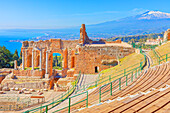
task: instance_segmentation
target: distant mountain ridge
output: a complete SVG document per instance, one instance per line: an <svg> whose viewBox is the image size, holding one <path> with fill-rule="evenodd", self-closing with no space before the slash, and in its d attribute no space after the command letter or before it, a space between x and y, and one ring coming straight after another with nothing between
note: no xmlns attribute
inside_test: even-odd
<svg viewBox="0 0 170 113"><path fill-rule="evenodd" d="M144 34L155 33L159 33L168 29L169 27L170 29L170 13L166 13L158 11L146 11L145 13L134 16L123 18L118 20L110 21L98 24L90 25L87 26L87 28L88 32L92 32L111 33L116 36L119 35L137 35Z"/></svg>
<svg viewBox="0 0 170 113"><path fill-rule="evenodd" d="M141 16L138 18L139 20L144 19L161 19L170 18L170 13L166 13L158 11L148 11L144 13L138 16Z"/></svg>

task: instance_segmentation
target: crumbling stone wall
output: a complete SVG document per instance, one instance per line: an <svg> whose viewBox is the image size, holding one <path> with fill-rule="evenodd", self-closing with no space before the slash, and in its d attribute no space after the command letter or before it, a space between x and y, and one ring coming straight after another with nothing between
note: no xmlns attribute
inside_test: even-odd
<svg viewBox="0 0 170 113"><path fill-rule="evenodd" d="M45 70L38 71L40 70L33 70L35 71L31 70L13 70L14 75L19 76L29 76L29 77L33 76L37 76L41 78L43 78L43 77L45 74Z"/></svg>
<svg viewBox="0 0 170 113"><path fill-rule="evenodd" d="M63 56L64 60L64 66L62 67L66 68L66 69L71 67L71 56L76 49L77 44L78 46L79 41L77 40L69 40L53 39L49 39L51 40L47 40L43 41L41 40L37 42L31 41L24 41L22 46L21 50L24 56L24 61L25 61L23 65L25 66L23 67L31 67L32 65L32 60L33 58L34 62L33 60L34 67L40 67L40 51L41 49L42 53L41 59L42 69L46 70L46 52L48 52L48 67L47 65L48 70L47 70L51 77L52 73L52 67L53 57L53 53L59 53ZM33 49L34 51L34 57L32 58L32 57L33 51L32 53ZM34 50L36 48L40 49L39 50ZM67 50L67 51L64 50L68 49Z"/></svg>
<svg viewBox="0 0 170 113"><path fill-rule="evenodd" d="M100 71L106 69L113 66L104 65L102 64L102 60L113 60L117 61L117 57L120 58L122 58L136 51L130 47L113 46L84 46L86 47L81 47L81 51L76 55L75 56L75 73L77 73L78 74L80 70L82 73L89 74L94 74L95 72L95 68L97 65L98 71Z"/></svg>
<svg viewBox="0 0 170 113"><path fill-rule="evenodd" d="M87 37L86 27L85 29L85 24L82 24L81 28L80 29L80 35L79 44L84 45L85 44L89 44L93 42L91 39L89 39L88 35Z"/></svg>
<svg viewBox="0 0 170 113"><path fill-rule="evenodd" d="M44 40L46 41L39 40L38 42L30 41L24 41L21 50L23 53L25 62L23 63L24 67L31 67L32 65L32 59L33 59L34 68L35 67L39 67L40 69L40 64L41 64L42 70L46 71L44 73L48 73L50 76L53 75L52 63L53 61L53 53L60 53L63 57L63 62L64 62L62 74L66 74L61 76L63 76L68 75L66 71L73 67L75 71L69 73L69 76L73 76L71 74L73 74L78 74L80 70L81 71L86 74L95 73L96 69L94 68L97 67L98 71L100 71L106 69L110 67L109 65L105 65L105 63L101 63L104 61L111 60L116 62L118 58L122 58L136 51L132 47L128 46L124 46L120 40L108 42L108 41L102 39L98 41L92 41L88 36L86 32L85 24L82 24L81 28L80 29L80 39L78 40L66 40L56 39ZM22 71L18 70L13 72L16 73L20 75L24 75L24 74L29 76L32 74L34 77L34 71L36 70L24 70ZM35 75L36 76L42 76L42 73ZM34 57L32 58L32 57L33 52L34 53ZM41 63L40 61L40 55L41 57ZM94 44L98 44L99 45L94 45ZM42 53L41 55L39 54ZM48 59L47 57L48 54ZM47 62L47 67L46 65Z"/></svg>

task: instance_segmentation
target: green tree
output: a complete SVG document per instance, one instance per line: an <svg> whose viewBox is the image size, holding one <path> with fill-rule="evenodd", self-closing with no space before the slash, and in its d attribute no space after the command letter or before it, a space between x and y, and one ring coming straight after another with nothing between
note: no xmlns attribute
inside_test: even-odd
<svg viewBox="0 0 170 113"><path fill-rule="evenodd" d="M18 60L19 58L17 49L16 48L14 55L13 53L13 58L14 60Z"/></svg>
<svg viewBox="0 0 170 113"><path fill-rule="evenodd" d="M9 68L13 67L13 56L12 58L13 55L8 49L7 50L5 46L1 47L0 45L0 68Z"/></svg>
<svg viewBox="0 0 170 113"><path fill-rule="evenodd" d="M22 62L22 52L20 52L20 56L18 60L17 61L19 67Z"/></svg>

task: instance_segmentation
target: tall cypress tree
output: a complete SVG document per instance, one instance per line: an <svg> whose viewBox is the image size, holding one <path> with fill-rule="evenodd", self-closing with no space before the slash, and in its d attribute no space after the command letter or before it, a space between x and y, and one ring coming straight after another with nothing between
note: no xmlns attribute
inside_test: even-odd
<svg viewBox="0 0 170 113"><path fill-rule="evenodd" d="M22 62L22 52L20 52L20 56L18 60L18 65L19 67Z"/></svg>
<svg viewBox="0 0 170 113"><path fill-rule="evenodd" d="M13 53L13 58L14 60L18 60L19 58L17 49L16 48L14 55Z"/></svg>
<svg viewBox="0 0 170 113"><path fill-rule="evenodd" d="M13 61L12 63L13 60L13 56L9 50L8 49L7 50L5 46L1 47L0 45L0 68L6 68L13 67Z"/></svg>

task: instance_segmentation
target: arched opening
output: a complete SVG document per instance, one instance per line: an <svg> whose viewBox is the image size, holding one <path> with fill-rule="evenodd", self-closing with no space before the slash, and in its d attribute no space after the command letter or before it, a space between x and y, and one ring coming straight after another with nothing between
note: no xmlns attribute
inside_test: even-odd
<svg viewBox="0 0 170 113"><path fill-rule="evenodd" d="M63 56L59 53L55 52L57 53L53 53L51 59L52 57L52 75L53 75L58 78L60 78L62 75L62 71L64 66L63 61Z"/></svg>
<svg viewBox="0 0 170 113"><path fill-rule="evenodd" d="M116 61L114 61L112 65L114 66L118 65L118 62Z"/></svg>
<svg viewBox="0 0 170 113"><path fill-rule="evenodd" d="M99 67L95 66L95 73L98 73L98 68Z"/></svg>
<svg viewBox="0 0 170 113"><path fill-rule="evenodd" d="M53 53L53 62L52 66L53 64L53 69L62 70L63 68L63 56L59 53Z"/></svg>

